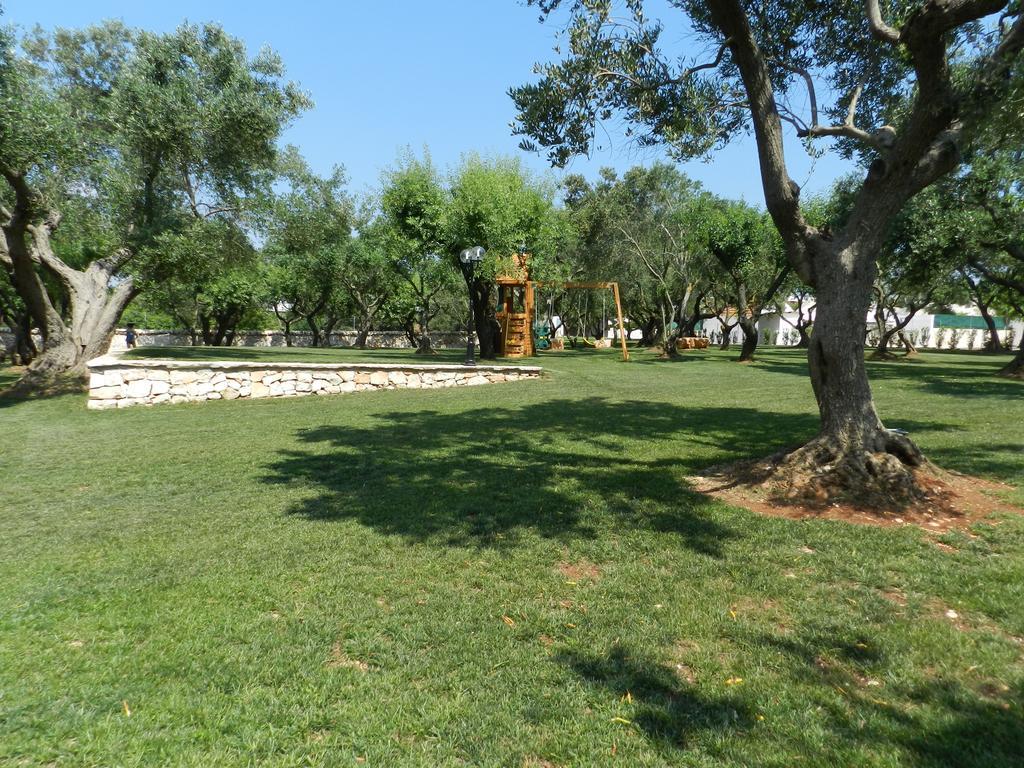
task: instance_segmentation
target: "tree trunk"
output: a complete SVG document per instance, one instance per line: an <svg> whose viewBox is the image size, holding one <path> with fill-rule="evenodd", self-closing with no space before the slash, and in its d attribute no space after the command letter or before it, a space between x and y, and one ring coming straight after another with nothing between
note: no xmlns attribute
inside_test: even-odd
<svg viewBox="0 0 1024 768"><path fill-rule="evenodd" d="M474 278L472 285L472 295L474 311L475 328L478 345L478 356L482 359L496 359L496 335L497 324L494 312L494 306L491 300L492 288L491 283L480 278Z"/></svg>
<svg viewBox="0 0 1024 768"><path fill-rule="evenodd" d="M880 332L876 346L872 354L873 359L887 359L893 357L889 352L889 345L892 337L896 335L897 331L893 329L887 329ZM884 328L884 324L880 327Z"/></svg>
<svg viewBox="0 0 1024 768"><path fill-rule="evenodd" d="M722 338L719 347L720 350L729 350L731 346L731 336L732 330L736 327L736 323L727 326L724 324L720 324L720 331L722 334Z"/></svg>
<svg viewBox="0 0 1024 768"><path fill-rule="evenodd" d="M741 329L744 335L740 355L737 362L752 362L754 358L754 353L758 344L758 333L755 322L751 319L743 319L739 323Z"/></svg>
<svg viewBox="0 0 1024 768"><path fill-rule="evenodd" d="M353 346L354 347L360 349L365 349L367 343L368 335L371 329L370 324L364 324L359 327Z"/></svg>
<svg viewBox="0 0 1024 768"><path fill-rule="evenodd" d="M897 334L900 341L904 348L905 354L908 357L912 356L917 354L917 349L905 332L901 329Z"/></svg>
<svg viewBox="0 0 1024 768"><path fill-rule="evenodd" d="M29 366L38 354L32 335L33 326L30 314L26 311L13 310L7 311L0 311L0 320L7 324L13 335L11 347L9 351L14 365Z"/></svg>
<svg viewBox="0 0 1024 768"><path fill-rule="evenodd" d="M796 325L796 331L798 332L799 338L797 345L797 348L808 349L810 346L810 336L807 332L807 326L801 325Z"/></svg>
<svg viewBox="0 0 1024 768"><path fill-rule="evenodd" d="M136 293L130 278L111 289L111 272L102 261L92 263L83 272L75 271L64 284L70 307L70 316L67 322L58 317L51 320L42 351L33 361L26 375L26 385L32 388L45 387L58 378L68 377L84 379L88 371L86 363L107 353L116 327L125 309Z"/></svg>
<svg viewBox="0 0 1024 768"><path fill-rule="evenodd" d="M864 361L864 321L870 306L875 267L873 259L859 258L857 253L845 253L817 258L817 314L808 354L811 381L822 421L818 437L781 459L779 478L788 485L784 495L814 502L843 498L861 505L888 508L920 496L912 470L928 463L911 440L885 429L874 407ZM857 264L860 268L852 275L847 273L845 264Z"/></svg>
<svg viewBox="0 0 1024 768"><path fill-rule="evenodd" d="M311 347L318 348L321 346L321 331L315 320L315 316L311 315L306 318L306 319L311 335Z"/></svg>
<svg viewBox="0 0 1024 768"><path fill-rule="evenodd" d="M983 348L986 352L995 353L1000 353L1004 351L1004 347L999 337L995 321L990 312L988 305L976 300L981 315L987 327L989 337Z"/></svg>
<svg viewBox="0 0 1024 768"><path fill-rule="evenodd" d="M1024 380L1024 333L1022 333L1022 337L1015 357L1005 366L999 371L997 375L1004 377Z"/></svg>
<svg viewBox="0 0 1024 768"><path fill-rule="evenodd" d="M658 320L654 317L649 317L643 324L641 328L641 337L637 343L637 347L648 347L653 345L658 333Z"/></svg>

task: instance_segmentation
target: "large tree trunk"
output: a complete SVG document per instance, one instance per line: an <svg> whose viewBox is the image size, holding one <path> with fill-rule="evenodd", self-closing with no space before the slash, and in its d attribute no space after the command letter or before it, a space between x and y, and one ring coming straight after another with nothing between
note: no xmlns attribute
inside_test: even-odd
<svg viewBox="0 0 1024 768"><path fill-rule="evenodd" d="M94 261L83 270L72 269L53 252L50 239L60 222L60 213L42 208L40 195L30 188L23 175L4 169L4 175L15 194L15 206L3 228L4 239L0 245L0 257L11 273L13 285L43 337L43 350L33 361L15 389L26 392L51 387L58 379L83 380L87 372L86 362L107 352L117 323L127 305L137 293L131 278L116 280L118 270L132 256L128 250L119 251L111 257ZM39 265L61 283L68 310L63 313L56 309L38 270Z"/></svg>
<svg viewBox="0 0 1024 768"><path fill-rule="evenodd" d="M796 328L799 337L797 345L797 348L808 349L810 346L810 336L807 332L807 326L798 324Z"/></svg>
<svg viewBox="0 0 1024 768"><path fill-rule="evenodd" d="M128 279L111 288L113 270L104 259L90 264L85 271L73 270L62 265L58 273L62 280L70 308L70 316L66 321L47 303L47 318L43 350L33 361L28 370L23 386L27 389L45 388L59 378L84 379L88 371L86 363L107 353L118 322L128 304L136 294L132 281Z"/></svg>
<svg viewBox="0 0 1024 768"><path fill-rule="evenodd" d="M364 324L359 327L353 346L354 347L360 349L365 349L366 347L368 336L372 326L369 324Z"/></svg>
<svg viewBox="0 0 1024 768"><path fill-rule="evenodd" d="M810 340L808 356L811 379L821 418L820 433L807 444L782 458L780 477L787 485L786 496L820 502L842 497L862 505L886 507L918 497L919 491L912 469L926 465L926 461L911 440L885 429L875 409L864 362L864 324L871 301L871 288L875 269L873 260L856 258L857 254L841 254L843 258L817 258L818 298L815 331ZM870 274L848 274L843 263L855 263Z"/></svg>
<svg viewBox="0 0 1024 768"><path fill-rule="evenodd" d="M754 358L754 353L758 344L758 333L754 319L747 318L740 320L739 324L744 336L739 357L737 362L752 362Z"/></svg>

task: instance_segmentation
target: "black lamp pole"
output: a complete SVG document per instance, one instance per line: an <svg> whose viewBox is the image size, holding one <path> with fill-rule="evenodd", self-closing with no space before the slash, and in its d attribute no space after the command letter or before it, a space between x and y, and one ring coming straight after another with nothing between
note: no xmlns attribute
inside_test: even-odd
<svg viewBox="0 0 1024 768"><path fill-rule="evenodd" d="M464 366L476 366L474 355L474 341L473 337L475 324L475 312L473 292L473 277L476 264L482 260L486 252L482 246L475 246L461 251L459 256L466 279L469 296L469 309L467 325L467 348Z"/></svg>

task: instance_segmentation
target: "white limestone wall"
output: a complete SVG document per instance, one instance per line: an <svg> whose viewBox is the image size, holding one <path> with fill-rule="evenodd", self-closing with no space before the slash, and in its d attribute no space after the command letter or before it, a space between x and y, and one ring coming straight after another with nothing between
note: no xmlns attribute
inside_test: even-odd
<svg viewBox="0 0 1024 768"><path fill-rule="evenodd" d="M534 366L488 366L369 364L258 363L139 360L133 362L105 356L91 362L88 407L92 409L122 408L132 406L206 401L337 394L373 390L408 388L412 389L469 386L539 378L542 369Z"/></svg>
<svg viewBox="0 0 1024 768"><path fill-rule="evenodd" d="M164 346L189 346L191 339L186 331L178 330L136 329L136 346L141 347ZM279 330L247 330L236 333L233 346L250 347L286 347L284 334ZM408 338L403 331L370 331L366 341L367 348L385 348L389 349L412 348ZM458 348L466 345L466 337L464 331L450 332L432 332L430 336L434 348ZM357 332L345 330L331 334L330 346L346 348L354 346L357 336ZM110 352L126 351L125 328L118 328L112 337ZM292 342L294 347L307 347L311 345L312 335L307 331L292 331ZM4 332L0 330L0 338Z"/></svg>

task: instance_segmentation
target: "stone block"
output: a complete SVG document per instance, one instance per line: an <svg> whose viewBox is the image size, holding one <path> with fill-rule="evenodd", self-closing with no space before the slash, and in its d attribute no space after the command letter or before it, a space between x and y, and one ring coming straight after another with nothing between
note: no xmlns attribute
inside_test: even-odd
<svg viewBox="0 0 1024 768"><path fill-rule="evenodd" d="M251 397L256 398L268 397L271 393L271 388L261 381L254 381L251 386Z"/></svg>
<svg viewBox="0 0 1024 768"><path fill-rule="evenodd" d="M349 380L343 382L339 387L339 391L343 393L348 393L356 391L357 386L358 386L354 380Z"/></svg>
<svg viewBox="0 0 1024 768"><path fill-rule="evenodd" d="M152 382L150 394L153 396L168 394L171 386L167 380L157 380Z"/></svg>
<svg viewBox="0 0 1024 768"><path fill-rule="evenodd" d="M405 373L401 371L392 371L388 373L388 381L393 384L398 385L402 385L406 383L407 377Z"/></svg>
<svg viewBox="0 0 1024 768"><path fill-rule="evenodd" d="M166 382L170 380L170 374L167 370L153 369L149 369L147 377L150 381L161 381Z"/></svg>
<svg viewBox="0 0 1024 768"><path fill-rule="evenodd" d="M238 390L229 387L222 392L222 397L227 400L231 400L236 399L240 397Z"/></svg>
<svg viewBox="0 0 1024 768"><path fill-rule="evenodd" d="M121 393L121 386L101 386L101 387L90 388L89 395L90 399L96 400L113 399L118 398Z"/></svg>
<svg viewBox="0 0 1024 768"><path fill-rule="evenodd" d="M365 384L369 384L371 379L371 374L363 372L355 373L354 379L355 383L362 385Z"/></svg>
<svg viewBox="0 0 1024 768"><path fill-rule="evenodd" d="M165 393L157 395L151 399L151 404L158 404L171 401L170 395Z"/></svg>
<svg viewBox="0 0 1024 768"><path fill-rule="evenodd" d="M351 382L355 380L356 376L356 372L348 370L350 371L341 371L340 376L341 380L345 382Z"/></svg>
<svg viewBox="0 0 1024 768"><path fill-rule="evenodd" d="M295 386L296 393L308 393L312 391L312 382L298 381Z"/></svg>
<svg viewBox="0 0 1024 768"><path fill-rule="evenodd" d="M197 376L195 371L171 371L170 380L172 384L188 384L193 382L196 380Z"/></svg>
<svg viewBox="0 0 1024 768"><path fill-rule="evenodd" d="M151 383L145 379L136 379L128 382L125 394L126 398L145 398L150 394L151 388Z"/></svg>
<svg viewBox="0 0 1024 768"><path fill-rule="evenodd" d="M276 382L280 380L281 376L279 372L274 372L267 375L262 378L262 384L269 386Z"/></svg>
<svg viewBox="0 0 1024 768"><path fill-rule="evenodd" d="M123 381L128 382L140 380L147 378L147 372L143 369L131 368L123 371L121 374Z"/></svg>
<svg viewBox="0 0 1024 768"><path fill-rule="evenodd" d="M389 374L385 371L373 371L369 377L369 383L376 387L383 387L389 382Z"/></svg>
<svg viewBox="0 0 1024 768"><path fill-rule="evenodd" d="M296 374L296 380L299 382L311 382L313 379L313 374L308 371L297 371Z"/></svg>
<svg viewBox="0 0 1024 768"><path fill-rule="evenodd" d="M103 373L91 373L90 378L90 389L95 389L105 387L119 387L122 383L122 378L119 372L114 371Z"/></svg>
<svg viewBox="0 0 1024 768"><path fill-rule="evenodd" d="M206 399L211 400L217 400L222 399L222 395L219 392L213 391L208 393Z"/></svg>

